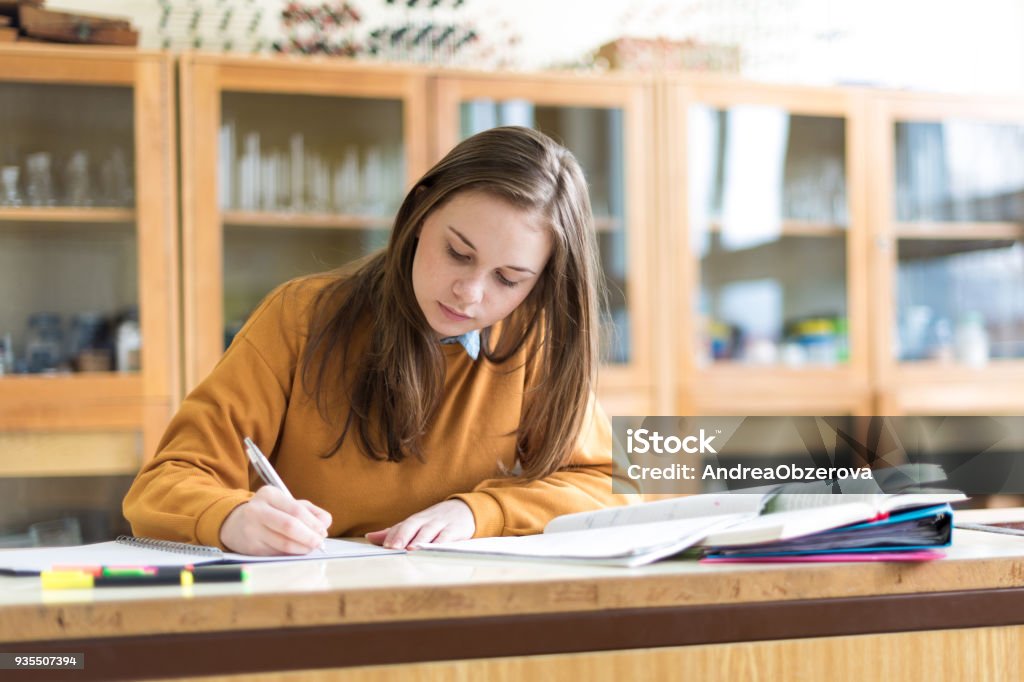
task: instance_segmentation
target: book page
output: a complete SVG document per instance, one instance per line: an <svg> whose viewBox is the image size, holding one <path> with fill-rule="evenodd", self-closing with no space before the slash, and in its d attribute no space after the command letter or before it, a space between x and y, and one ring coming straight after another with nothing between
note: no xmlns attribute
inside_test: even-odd
<svg viewBox="0 0 1024 682"><path fill-rule="evenodd" d="M804 493L781 493L772 497L765 503L765 514L771 514L819 508L823 508L855 503L865 504L881 511L881 506L884 499L891 496L884 493L846 493L840 494L824 493L820 494Z"/></svg>
<svg viewBox="0 0 1024 682"><path fill-rule="evenodd" d="M870 521L878 515L876 505L862 502L850 502L843 504L836 504L811 510L800 509L764 514L709 534L702 543L707 546L733 546L765 543L799 537L856 523ZM846 495L825 496L844 499Z"/></svg>
<svg viewBox="0 0 1024 682"><path fill-rule="evenodd" d="M726 493L689 496L561 516L554 519L546 526L544 533L561 533L569 531L653 523L657 522L732 514L748 514L760 512L764 498L764 494Z"/></svg>
<svg viewBox="0 0 1024 682"><path fill-rule="evenodd" d="M0 572L35 574L45 570L50 570L55 566L138 566L173 567L218 562L221 556L202 552L192 554L164 551L146 547L138 547L112 541L87 545L0 550Z"/></svg>
<svg viewBox="0 0 1024 682"><path fill-rule="evenodd" d="M871 493L813 494L807 493L795 494L779 493L766 501L764 513L769 514L835 506L854 503L869 504L879 512L891 512L901 509L961 501L968 498L961 493L957 492L940 491L939 492L905 493Z"/></svg>
<svg viewBox="0 0 1024 682"><path fill-rule="evenodd" d="M393 549L386 549L368 542L359 542L332 538L324 539L323 551L315 550L309 553L300 555L286 555L256 556L225 552L221 561L225 563L258 563L332 559L397 554L403 554L405 550Z"/></svg>
<svg viewBox="0 0 1024 682"><path fill-rule="evenodd" d="M711 531L747 518L750 515L736 514L655 522L625 527L617 526L516 537L481 538L454 542L427 544L418 547L418 551L432 551L528 558L578 561L631 566L642 565L680 552L695 545Z"/></svg>
<svg viewBox="0 0 1024 682"><path fill-rule="evenodd" d="M183 544L176 544L182 551L166 551L150 546L141 545L135 546L112 541L87 545L56 547L0 550L0 573L37 574L44 570L50 570L55 566L127 566L182 567L190 564L287 562L396 554L402 554L405 550L387 549L369 543L329 538L324 543L324 552L316 551L302 555L257 556L217 551L211 554L209 550L193 553L184 550L190 546Z"/></svg>

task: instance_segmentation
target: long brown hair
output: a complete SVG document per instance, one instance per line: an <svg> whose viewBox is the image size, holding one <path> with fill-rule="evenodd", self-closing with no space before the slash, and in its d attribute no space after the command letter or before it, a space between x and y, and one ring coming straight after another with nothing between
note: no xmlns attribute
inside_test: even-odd
<svg viewBox="0 0 1024 682"><path fill-rule="evenodd" d="M516 437L518 459L525 479L543 478L565 464L577 444L596 379L601 278L591 207L584 176L573 154L542 133L523 127L499 127L476 134L457 145L414 185L399 208L387 249L364 259L320 293L310 325L308 342L302 360L303 380L326 422L334 418L328 398L339 384L346 387L349 408L340 427L341 435L327 456L337 451L353 428L363 451L369 458L399 462L409 455L423 458L420 441L443 395L445 359L413 292L412 273L418 229L428 215L462 191L483 192L540 217L552 232L553 252L532 292L503 322L492 349L492 328L481 329L481 356L490 363L504 363L526 346L531 379ZM353 348L351 341L359 332L368 337L361 354Z"/></svg>

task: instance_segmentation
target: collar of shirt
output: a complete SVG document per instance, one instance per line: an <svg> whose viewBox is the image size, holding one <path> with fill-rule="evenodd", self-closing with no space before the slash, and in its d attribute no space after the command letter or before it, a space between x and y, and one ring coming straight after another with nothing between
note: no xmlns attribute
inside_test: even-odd
<svg viewBox="0 0 1024 682"><path fill-rule="evenodd" d="M443 344L452 344L457 343L461 344L468 354L474 361L478 359L480 348L480 334L479 330L473 330L461 335L442 338L440 342Z"/></svg>

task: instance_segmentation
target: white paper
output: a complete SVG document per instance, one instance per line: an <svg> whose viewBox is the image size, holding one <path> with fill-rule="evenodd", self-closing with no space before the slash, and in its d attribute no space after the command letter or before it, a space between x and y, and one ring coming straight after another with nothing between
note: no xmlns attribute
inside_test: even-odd
<svg viewBox="0 0 1024 682"><path fill-rule="evenodd" d="M326 539L324 545L324 552L316 551L303 555L255 556L224 552L212 553L199 551L192 553L172 552L149 547L134 546L113 541L86 545L57 547L0 550L0 572L35 573L58 566L138 566L169 567L221 563L255 563L318 560L403 553L403 550L385 549L371 544L337 539Z"/></svg>
<svg viewBox="0 0 1024 682"><path fill-rule="evenodd" d="M421 545L419 550L466 554L574 561L631 566L643 565L680 552L699 543L709 532L749 518L749 515L739 514L664 521L625 526L618 526L516 537L482 538L462 541Z"/></svg>
<svg viewBox="0 0 1024 682"><path fill-rule="evenodd" d="M607 527L649 523L662 521L733 514L757 513L762 508L764 494L723 493L698 495L662 500L635 505L617 507L591 512L583 512L561 516L551 521L544 530L546 534Z"/></svg>

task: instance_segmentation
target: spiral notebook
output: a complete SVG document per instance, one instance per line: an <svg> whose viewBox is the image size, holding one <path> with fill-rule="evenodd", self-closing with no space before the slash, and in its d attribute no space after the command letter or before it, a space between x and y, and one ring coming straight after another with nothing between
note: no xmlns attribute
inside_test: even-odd
<svg viewBox="0 0 1024 682"><path fill-rule="evenodd" d="M305 561L402 554L404 550L385 549L371 544L339 539L325 539L323 551L318 550L304 555L256 556L226 552L214 547L126 536L120 536L114 541L74 546L0 550L0 573L18 575L34 575L57 566L140 566L169 567L204 564L226 564Z"/></svg>

